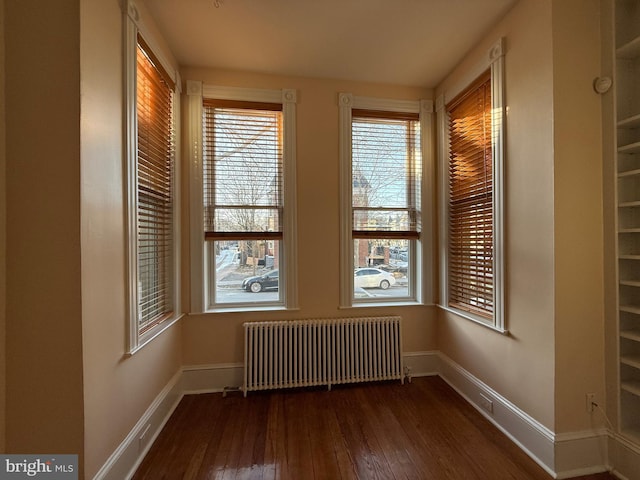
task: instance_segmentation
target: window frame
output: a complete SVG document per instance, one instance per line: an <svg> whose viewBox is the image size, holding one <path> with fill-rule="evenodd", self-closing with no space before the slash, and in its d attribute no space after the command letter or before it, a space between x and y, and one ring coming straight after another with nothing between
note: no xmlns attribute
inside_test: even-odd
<svg viewBox="0 0 640 480"><path fill-rule="evenodd" d="M469 70L468 75L469 80L439 95L436 100L439 161L439 235L440 291L439 308L452 312L461 317L492 329L503 334L507 334L505 314L504 269L504 183L506 107L504 74L505 38L500 38L489 50L487 55L476 65ZM493 317L487 318L449 305L449 258L448 254L449 236L449 160L450 154L447 104L471 87L488 69L490 71L492 112L492 157L493 253Z"/></svg>
<svg viewBox="0 0 640 480"><path fill-rule="evenodd" d="M432 130L433 104L432 100L402 100L355 96L351 93L339 93L338 98L339 111L340 181L340 309L375 306L433 304L433 270L432 266L433 250L433 151ZM417 239L409 239L410 276L408 297L367 298L357 299L354 294L354 267L353 263L354 249L352 202L352 134L353 110L367 110L394 113L410 113L419 115L422 162L420 183L423 188L419 195L420 203L419 207L422 215L421 230Z"/></svg>
<svg viewBox="0 0 640 480"><path fill-rule="evenodd" d="M190 176L190 222L191 309L191 313L207 313L240 311L289 310L298 308L297 274L296 193L296 108L297 94L295 89L257 89L209 85L204 84L200 81L187 80L186 85L187 94L186 117L188 132ZM216 303L213 293L214 285L211 285L209 271L215 263L209 254L204 235L203 190L203 103L204 99L282 104L283 140L283 191L282 238L280 242L281 261L280 272L280 300L276 302Z"/></svg>
<svg viewBox="0 0 640 480"><path fill-rule="evenodd" d="M134 2L124 0L123 4L124 42L124 147L124 180L126 232L127 280L127 321L128 327L127 352L130 356L149 343L181 318L180 284L180 238L179 234L180 214L180 179L179 156L180 144L179 140L180 80L179 75L157 45L152 34L146 30ZM173 175L172 186L172 246L170 259L172 272L172 294L173 311L159 322L148 328L139 328L138 257L138 173L137 82L137 53L139 36L153 62L157 62L162 70L159 74L168 76L174 85L172 100L172 117L174 150L172 161Z"/></svg>

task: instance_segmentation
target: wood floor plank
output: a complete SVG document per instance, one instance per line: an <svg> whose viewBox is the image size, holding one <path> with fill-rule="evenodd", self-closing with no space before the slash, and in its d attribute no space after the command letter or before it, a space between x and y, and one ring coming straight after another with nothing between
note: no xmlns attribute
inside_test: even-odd
<svg viewBox="0 0 640 480"><path fill-rule="evenodd" d="M353 454L357 473L360 478L383 479L394 479L395 476L388 463L375 432L370 426L374 424L371 418L363 413L363 403L367 402L361 395L363 389L355 387L338 392L341 404L336 407L339 421L347 442L349 449Z"/></svg>
<svg viewBox="0 0 640 480"><path fill-rule="evenodd" d="M433 478L465 478L455 454L449 441L449 433L439 418L451 418L455 412L447 412L445 417L442 412L437 412L428 397L417 396L414 388L408 388L403 393L392 387L387 394L390 407L396 416L405 435L415 447L412 451L413 457L419 471Z"/></svg>
<svg viewBox="0 0 640 480"><path fill-rule="evenodd" d="M309 440L312 454L313 474L314 478L341 479L340 467L334 446L332 440L332 436L330 424L334 415L333 410L329 404L331 397L327 392L315 392L321 398L317 401L307 403L305 421L309 435Z"/></svg>
<svg viewBox="0 0 640 480"><path fill-rule="evenodd" d="M263 472L265 480L273 480L283 477L282 467L278 462L280 446L279 443L284 434L284 423L281 418L281 413L282 405L280 401L280 396L275 393L271 395L268 408L266 424L264 461Z"/></svg>
<svg viewBox="0 0 640 480"><path fill-rule="evenodd" d="M346 480L353 480L358 478L352 456L340 425L335 406L334 392L327 392L328 394L323 401L323 405L327 405L327 411L324 419L326 423L328 440L333 446L333 451L336 460L336 464L340 474L339 478Z"/></svg>
<svg viewBox="0 0 640 480"><path fill-rule="evenodd" d="M285 451L287 467L293 478L298 478L313 477L313 460L310 439L310 434L305 418L307 411L308 402L311 395L308 391L300 391L297 397L288 395L284 396L284 416L286 420L286 436Z"/></svg>
<svg viewBox="0 0 640 480"><path fill-rule="evenodd" d="M405 431L397 416L392 411L386 395L379 389L366 389L366 398L370 400L364 407L366 416L376 419L376 425L381 445L391 465L392 470L403 478L414 479L422 479L421 469L422 459L420 453L415 449L415 445Z"/></svg>
<svg viewBox="0 0 640 480"><path fill-rule="evenodd" d="M227 414L225 416L223 429L216 449L208 448L209 457L213 460L203 465L208 471L209 477L223 480L234 479L238 472L238 450L241 446L244 424L245 419L242 414L242 404L246 404L242 398L226 397Z"/></svg>
<svg viewBox="0 0 640 480"><path fill-rule="evenodd" d="M411 384L401 385L397 382L342 386L331 391L312 389L254 393L245 398L236 393L223 398L220 394L189 395L184 397L136 472L134 480L207 480L211 479L284 480L430 479L439 480L551 480L550 476L510 440L481 415L439 377L414 378ZM583 477L579 480L609 480L615 478L606 473Z"/></svg>

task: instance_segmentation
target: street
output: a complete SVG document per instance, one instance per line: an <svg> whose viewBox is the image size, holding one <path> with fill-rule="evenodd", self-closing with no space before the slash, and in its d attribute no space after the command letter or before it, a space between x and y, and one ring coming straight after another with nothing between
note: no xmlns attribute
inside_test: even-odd
<svg viewBox="0 0 640 480"><path fill-rule="evenodd" d="M278 290L266 291L256 293L248 292L238 288L217 288L217 303L233 303L272 302L278 300ZM360 301L379 299L405 297L408 295L408 289L406 285L396 285L384 290L379 288L357 289L356 294L356 299Z"/></svg>

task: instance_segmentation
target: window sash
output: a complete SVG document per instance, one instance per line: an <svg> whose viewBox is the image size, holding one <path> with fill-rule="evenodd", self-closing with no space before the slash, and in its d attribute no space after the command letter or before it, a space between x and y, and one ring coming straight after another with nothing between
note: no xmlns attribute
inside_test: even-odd
<svg viewBox="0 0 640 480"><path fill-rule="evenodd" d="M139 334L143 334L174 314L174 309L174 175L175 135L173 121L173 93L174 84L142 38L138 35L136 52L136 111L137 147L136 170L137 288L138 317L137 326Z"/></svg>
<svg viewBox="0 0 640 480"><path fill-rule="evenodd" d="M420 229L420 187L421 172L420 129L419 114L352 109L351 141L352 147L352 196L352 237L357 238L418 238Z"/></svg>
<svg viewBox="0 0 640 480"><path fill-rule="evenodd" d="M205 100L203 107L203 136L204 170L203 187L204 209L204 230L205 240L222 239L283 238L283 125L282 104L220 100Z"/></svg>
<svg viewBox="0 0 640 480"><path fill-rule="evenodd" d="M448 263L448 305L486 318L494 318L494 241L492 119L491 77L488 72L447 106L449 139Z"/></svg>

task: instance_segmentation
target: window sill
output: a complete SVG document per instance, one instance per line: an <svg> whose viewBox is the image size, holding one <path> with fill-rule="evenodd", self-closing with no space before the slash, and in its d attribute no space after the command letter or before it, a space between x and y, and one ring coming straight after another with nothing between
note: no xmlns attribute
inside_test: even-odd
<svg viewBox="0 0 640 480"><path fill-rule="evenodd" d="M186 315L182 313L171 319L166 320L148 332L139 339L139 343L128 351L126 353L127 356L131 356L138 352L144 347L149 344L156 338L171 327Z"/></svg>
<svg viewBox="0 0 640 480"><path fill-rule="evenodd" d="M506 336L510 335L509 334L509 330L501 328L480 319L469 313L456 309L438 304L437 307L443 310L456 315L457 316L473 322L494 331Z"/></svg>
<svg viewBox="0 0 640 480"><path fill-rule="evenodd" d="M385 307L408 306L433 306L433 304L426 304L418 301L412 300L400 300L398 301L393 301L371 302L360 302L349 305L344 305L339 307L339 309L365 308L376 307Z"/></svg>
<svg viewBox="0 0 640 480"><path fill-rule="evenodd" d="M282 305L272 306L261 305L251 306L244 306L238 306L222 307L218 306L214 308L210 308L201 313L203 314L217 314L224 313L247 312L255 312L278 311L298 311L300 308L288 308ZM193 312L188 315L200 315L200 313Z"/></svg>

